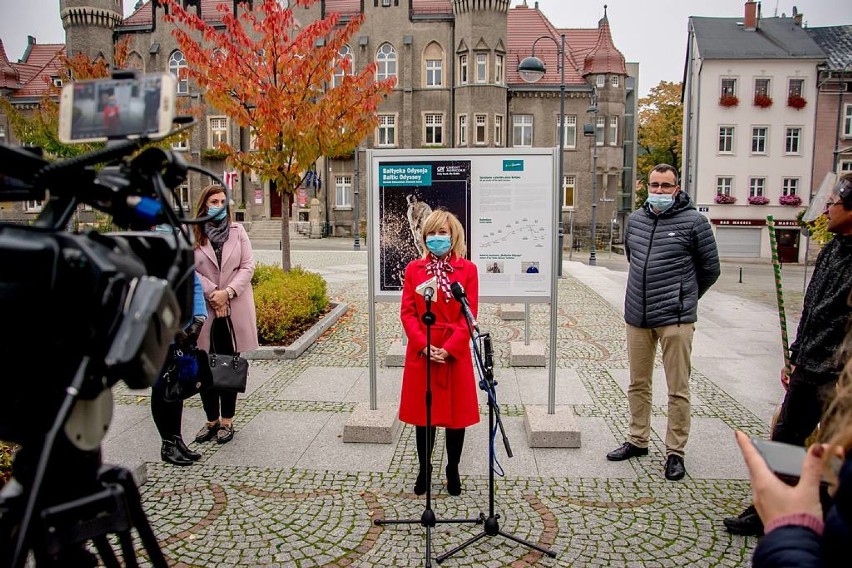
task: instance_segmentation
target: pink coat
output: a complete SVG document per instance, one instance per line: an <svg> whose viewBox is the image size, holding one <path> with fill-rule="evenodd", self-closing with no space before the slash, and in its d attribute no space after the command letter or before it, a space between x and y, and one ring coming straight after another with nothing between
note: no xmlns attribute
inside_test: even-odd
<svg viewBox="0 0 852 568"><path fill-rule="evenodd" d="M224 290L229 286L237 293L230 303L232 320L236 338L236 351L242 353L256 349L258 344L255 306L251 282L255 266L251 246L243 225L232 223L228 239L223 246L221 271L212 246L209 241L195 250L195 269L201 280L205 300L215 289ZM208 317L199 335L198 343L199 349L210 350L210 327L216 313L207 301Z"/></svg>

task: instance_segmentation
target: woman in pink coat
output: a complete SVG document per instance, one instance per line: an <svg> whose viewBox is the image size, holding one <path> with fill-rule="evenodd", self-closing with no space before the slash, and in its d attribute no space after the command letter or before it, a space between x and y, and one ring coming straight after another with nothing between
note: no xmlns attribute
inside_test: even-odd
<svg viewBox="0 0 852 568"><path fill-rule="evenodd" d="M242 225L231 222L226 210L226 195L222 186L212 185L202 191L196 209L198 217L212 215L213 219L202 225L194 225L195 239L195 269L200 278L209 314L198 337L198 347L210 352L211 334L217 353L242 353L258 348L256 317L251 281L255 265L249 239ZM195 437L196 442L205 442L215 438L218 443L226 443L234 438L233 418L235 413L237 393L208 390L200 394L208 421ZM225 318L229 315L233 325L234 341Z"/></svg>
<svg viewBox="0 0 852 568"><path fill-rule="evenodd" d="M439 208L426 217L422 230L424 257L410 262L406 268L401 303L401 320L408 340L403 378L399 415L401 421L415 425L419 467L419 473L413 490L418 496L426 492L436 425L446 428L447 467L447 490L450 495L460 495L461 487L458 467L463 447L465 428L479 422L479 412L470 347L470 334L460 303L453 299L451 285L457 281L464 287L472 313L476 316L478 304L478 275L476 265L465 259L466 249L463 227L454 214ZM431 308L436 320L430 331L430 346L426 341L426 327L421 318L426 308L425 298L416 291L417 285L434 278L437 284ZM429 368L432 395L431 427L427 441L425 397L427 364Z"/></svg>

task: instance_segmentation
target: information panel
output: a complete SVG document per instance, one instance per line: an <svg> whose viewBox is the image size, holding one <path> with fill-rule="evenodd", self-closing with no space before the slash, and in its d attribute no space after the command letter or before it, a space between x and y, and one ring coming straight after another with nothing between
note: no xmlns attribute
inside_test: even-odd
<svg viewBox="0 0 852 568"><path fill-rule="evenodd" d="M368 151L370 199L370 261L373 265L371 286L377 299L399 299L406 264L424 254L420 238L423 220L436 208L444 208L454 213L465 228L469 259L478 265L481 301L548 302L551 294L552 255L555 239L554 215L556 182L555 153L552 149L453 149L447 150Z"/></svg>

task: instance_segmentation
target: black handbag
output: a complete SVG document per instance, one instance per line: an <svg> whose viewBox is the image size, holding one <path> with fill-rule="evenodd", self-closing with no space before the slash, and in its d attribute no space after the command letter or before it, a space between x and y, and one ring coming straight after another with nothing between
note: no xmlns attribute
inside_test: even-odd
<svg viewBox="0 0 852 568"><path fill-rule="evenodd" d="M185 400L210 387L212 379L208 365L207 353L193 346L183 349L173 344L170 348L167 366L161 378L165 385L163 395L164 400L171 402Z"/></svg>
<svg viewBox="0 0 852 568"><path fill-rule="evenodd" d="M231 335L232 343L231 353L217 353L214 343L213 325L211 325L211 335L210 352L208 356L209 367L212 379L212 389L219 391L244 393L246 390L249 365L248 361L235 352L235 335L232 322L229 316L224 318Z"/></svg>

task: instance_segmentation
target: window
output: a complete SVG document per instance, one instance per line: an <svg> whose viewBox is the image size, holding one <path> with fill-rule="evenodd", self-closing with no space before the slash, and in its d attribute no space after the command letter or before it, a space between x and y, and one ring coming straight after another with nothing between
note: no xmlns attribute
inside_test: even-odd
<svg viewBox="0 0 852 568"><path fill-rule="evenodd" d="M391 0L382 0L381 5L382 3L382 7L390 7L391 5Z"/></svg>
<svg viewBox="0 0 852 568"><path fill-rule="evenodd" d="M258 138L256 133L255 128L250 126L249 129L249 151L258 151Z"/></svg>
<svg viewBox="0 0 852 568"><path fill-rule="evenodd" d="M504 69L504 56L499 54L495 56L495 83L501 85L504 83L504 75L503 77Z"/></svg>
<svg viewBox="0 0 852 568"><path fill-rule="evenodd" d="M764 196L765 178L761 177L757 177L753 178L750 178L749 185L749 197Z"/></svg>
<svg viewBox="0 0 852 568"><path fill-rule="evenodd" d="M596 119L595 130L595 146L604 146L604 133L606 118L602 116L598 116Z"/></svg>
<svg viewBox="0 0 852 568"><path fill-rule="evenodd" d="M347 62L342 64L338 63L335 67L332 78L332 87L336 87L342 84L344 78L347 73L352 73L352 54L349 46L343 46L338 52L337 62Z"/></svg>
<svg viewBox="0 0 852 568"><path fill-rule="evenodd" d="M616 146L618 142L618 127L619 121L617 116L611 116L609 123L610 136L609 141L609 146Z"/></svg>
<svg viewBox="0 0 852 568"><path fill-rule="evenodd" d="M771 96L770 85L770 80L766 78L760 78L756 79L755 78L754 93L755 96L764 96L768 97Z"/></svg>
<svg viewBox="0 0 852 568"><path fill-rule="evenodd" d="M598 74L596 77L596 86L601 88L605 87L606 83L606 75L602 74Z"/></svg>
<svg viewBox="0 0 852 568"><path fill-rule="evenodd" d="M730 196L732 188L733 182L733 177L717 177L716 195L721 195Z"/></svg>
<svg viewBox="0 0 852 568"><path fill-rule="evenodd" d="M377 146L384 147L392 147L396 145L395 138L395 123L396 115L390 114L382 114L378 115L379 123L377 131L376 142Z"/></svg>
<svg viewBox="0 0 852 568"><path fill-rule="evenodd" d="M841 161L839 164L839 172L841 173L845 173L852 172L852 161Z"/></svg>
<svg viewBox="0 0 852 568"><path fill-rule="evenodd" d="M397 55L392 45L388 43L384 43L378 48L376 56L377 70L377 80L381 81L390 78L395 78L397 75Z"/></svg>
<svg viewBox="0 0 852 568"><path fill-rule="evenodd" d="M487 80L487 54L483 53L477 53L476 56L476 83L485 83Z"/></svg>
<svg viewBox="0 0 852 568"><path fill-rule="evenodd" d="M186 60L183 54L180 50L175 50L170 56L168 63L169 72L177 78L177 94L188 94L188 81L186 78L186 71L187 65Z"/></svg>
<svg viewBox="0 0 852 568"><path fill-rule="evenodd" d="M754 154L766 154L766 142L768 127L753 127L752 132L751 152Z"/></svg>
<svg viewBox="0 0 852 568"><path fill-rule="evenodd" d="M615 88L619 87L619 76L617 75L612 75L610 85L611 83L611 87Z"/></svg>
<svg viewBox="0 0 852 568"><path fill-rule="evenodd" d="M475 143L478 145L483 145L487 143L486 137L487 121L487 115L483 114L475 114Z"/></svg>
<svg viewBox="0 0 852 568"><path fill-rule="evenodd" d="M190 190L188 182L185 181L175 188L175 195L178 199L178 203L174 203L174 197L172 197L172 203L173 209L178 210L179 207L181 211L191 211L190 196Z"/></svg>
<svg viewBox="0 0 852 568"><path fill-rule="evenodd" d="M802 97L804 90L804 79L790 79L788 82L788 96L795 96Z"/></svg>
<svg viewBox="0 0 852 568"><path fill-rule="evenodd" d="M0 124L0 143L6 143L6 134L5 125Z"/></svg>
<svg viewBox="0 0 852 568"><path fill-rule="evenodd" d="M175 151L189 151L189 142L187 133L182 133L179 138L173 141L171 145L171 149Z"/></svg>
<svg viewBox="0 0 852 568"><path fill-rule="evenodd" d="M532 147L533 127L533 115L513 115L513 147Z"/></svg>
<svg viewBox="0 0 852 568"><path fill-rule="evenodd" d="M229 130L229 121L228 117L208 117L208 124L209 126L208 130L209 134L208 145L209 148L216 148L219 143L230 143Z"/></svg>
<svg viewBox="0 0 852 568"><path fill-rule="evenodd" d="M458 117L458 145L463 146L467 145L467 114L459 114Z"/></svg>
<svg viewBox="0 0 852 568"><path fill-rule="evenodd" d="M494 142L495 146L503 146L503 115L495 115Z"/></svg>
<svg viewBox="0 0 852 568"><path fill-rule="evenodd" d="M719 137L718 152L729 154L733 153L734 130L734 126L721 126L719 129Z"/></svg>
<svg viewBox="0 0 852 568"><path fill-rule="evenodd" d="M789 196L793 196L797 195L798 191L799 179L797 178L784 178L782 186L782 195Z"/></svg>
<svg viewBox="0 0 852 568"><path fill-rule="evenodd" d="M43 205L43 201L39 200L29 200L24 202L24 208L26 212L41 212Z"/></svg>
<svg viewBox="0 0 852 568"><path fill-rule="evenodd" d="M730 78L723 78L721 81L721 96L736 96L736 79Z"/></svg>
<svg viewBox="0 0 852 568"><path fill-rule="evenodd" d="M468 58L466 54L464 54L459 56L459 84L468 84Z"/></svg>
<svg viewBox="0 0 852 568"><path fill-rule="evenodd" d="M60 76L51 76L51 81L54 87L56 87L60 88L63 86L63 82Z"/></svg>
<svg viewBox="0 0 852 568"><path fill-rule="evenodd" d="M442 60L426 60L426 86L442 86Z"/></svg>
<svg viewBox="0 0 852 568"><path fill-rule="evenodd" d="M572 175L565 175L563 178L563 202L562 204L563 208L574 208L576 183L576 176Z"/></svg>
<svg viewBox="0 0 852 568"><path fill-rule="evenodd" d="M437 113L426 113L424 119L425 126L424 131L425 136L424 141L426 145L436 145L443 144L443 114Z"/></svg>
<svg viewBox="0 0 852 568"><path fill-rule="evenodd" d="M800 152L801 133L802 129L799 127L786 127L785 142L785 154L799 154Z"/></svg>
<svg viewBox="0 0 852 568"><path fill-rule="evenodd" d="M846 104L844 108L844 118L843 137L846 138L852 137L852 104Z"/></svg>
<svg viewBox="0 0 852 568"><path fill-rule="evenodd" d="M565 115L565 125L563 133L564 135L564 147L573 149L576 148L576 127L577 115ZM556 139L558 140L559 119L557 116L557 135Z"/></svg>
<svg viewBox="0 0 852 568"><path fill-rule="evenodd" d="M335 208L347 208L351 207L351 202L350 197L352 190L352 176L348 175L339 175L335 177Z"/></svg>

